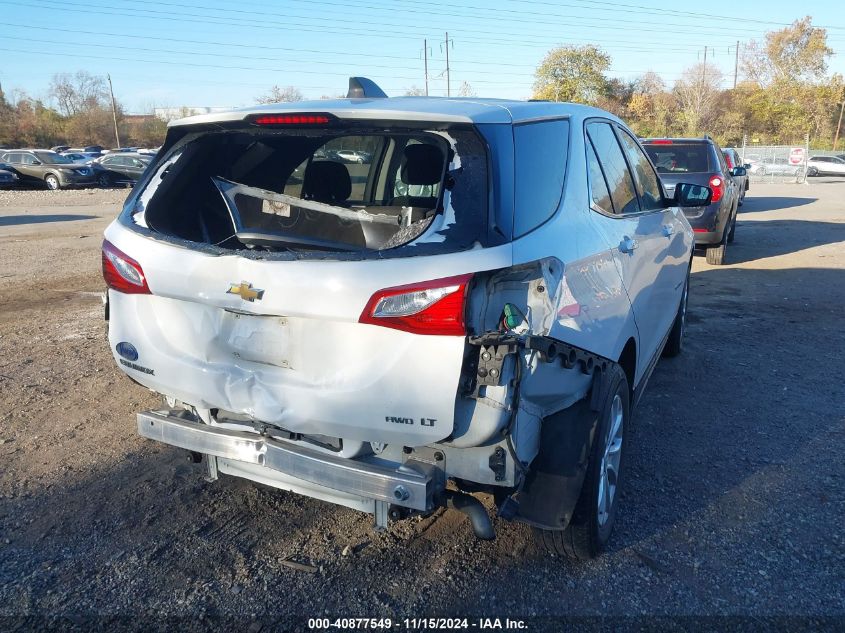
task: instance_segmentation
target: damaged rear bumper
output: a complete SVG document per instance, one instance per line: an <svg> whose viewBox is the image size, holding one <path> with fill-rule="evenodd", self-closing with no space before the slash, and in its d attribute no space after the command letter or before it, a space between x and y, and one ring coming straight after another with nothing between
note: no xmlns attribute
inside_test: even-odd
<svg viewBox="0 0 845 633"><path fill-rule="evenodd" d="M418 471L407 463L397 468L335 456L254 433L211 426L197 421L183 419L167 411L147 411L137 414L138 431L141 436L188 450L223 459L255 465L319 487L362 498L385 502L419 511L428 511L436 506L437 496L442 490L442 485L432 472L426 472L423 464Z"/></svg>

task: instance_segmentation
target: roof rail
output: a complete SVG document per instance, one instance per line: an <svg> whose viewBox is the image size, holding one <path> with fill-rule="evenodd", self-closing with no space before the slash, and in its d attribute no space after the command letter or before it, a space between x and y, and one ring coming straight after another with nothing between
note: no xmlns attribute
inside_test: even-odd
<svg viewBox="0 0 845 633"><path fill-rule="evenodd" d="M350 77L347 98L387 98L386 93L373 81L365 77Z"/></svg>

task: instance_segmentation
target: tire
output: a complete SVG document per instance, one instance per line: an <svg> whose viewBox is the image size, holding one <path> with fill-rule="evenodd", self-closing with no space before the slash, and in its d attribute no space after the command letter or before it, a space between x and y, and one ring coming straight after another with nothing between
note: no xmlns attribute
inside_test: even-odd
<svg viewBox="0 0 845 633"><path fill-rule="evenodd" d="M745 197L748 190L748 185L746 180L746 184L742 189L742 191L738 201L738 205L739 207L743 206Z"/></svg>
<svg viewBox="0 0 845 633"><path fill-rule="evenodd" d="M104 173L99 176L97 180L98 185L102 188L108 188L112 186L111 179L109 175Z"/></svg>
<svg viewBox="0 0 845 633"><path fill-rule="evenodd" d="M678 311L662 354L667 357L676 357L682 352L685 330L688 296L690 273L688 269L688 271Z"/></svg>
<svg viewBox="0 0 845 633"><path fill-rule="evenodd" d="M549 554L565 556L574 559L587 560L595 557L605 548L611 534L617 515L621 489L625 442L625 430L630 424L630 406L628 382L624 371L617 365L612 365L608 378L609 387L604 395L583 486L569 525L563 530L546 530L534 527L534 537L538 545Z"/></svg>
<svg viewBox="0 0 845 633"><path fill-rule="evenodd" d="M729 230L726 228L721 241L718 245L706 248L706 260L708 264L713 265L720 266L724 264Z"/></svg>
<svg viewBox="0 0 845 633"><path fill-rule="evenodd" d="M807 171L807 176L810 177L814 177L819 175L818 169L815 167L809 167Z"/></svg>
<svg viewBox="0 0 845 633"><path fill-rule="evenodd" d="M45 184L47 189L55 191L61 189L61 184L57 176L53 174L48 174L45 178Z"/></svg>

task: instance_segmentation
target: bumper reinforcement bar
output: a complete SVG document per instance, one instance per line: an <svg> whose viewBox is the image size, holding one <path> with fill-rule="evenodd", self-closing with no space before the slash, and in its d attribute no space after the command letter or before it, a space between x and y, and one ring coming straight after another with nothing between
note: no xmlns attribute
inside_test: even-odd
<svg viewBox="0 0 845 633"><path fill-rule="evenodd" d="M141 436L188 450L226 459L260 465L298 479L338 491L422 511L431 510L436 504L434 499L440 488L431 474L419 472L406 465L395 469L384 466L327 454L255 433L211 426L198 421L188 420L165 411L145 411L137 414L138 431Z"/></svg>

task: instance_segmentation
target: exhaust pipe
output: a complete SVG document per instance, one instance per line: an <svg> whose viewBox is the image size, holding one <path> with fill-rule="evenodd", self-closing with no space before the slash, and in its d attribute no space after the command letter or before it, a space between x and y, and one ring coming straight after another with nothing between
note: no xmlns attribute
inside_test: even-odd
<svg viewBox="0 0 845 633"><path fill-rule="evenodd" d="M449 509L456 510L466 515L470 521L474 533L477 538L483 540L495 540L495 532L490 518L482 503L477 499L468 494L452 490L445 490L443 494L445 498L445 506Z"/></svg>

